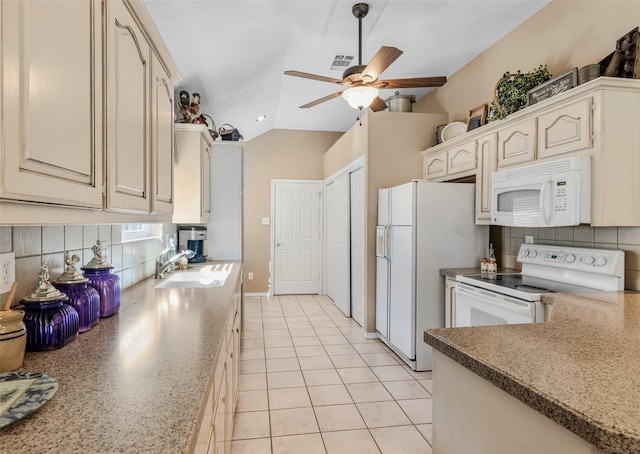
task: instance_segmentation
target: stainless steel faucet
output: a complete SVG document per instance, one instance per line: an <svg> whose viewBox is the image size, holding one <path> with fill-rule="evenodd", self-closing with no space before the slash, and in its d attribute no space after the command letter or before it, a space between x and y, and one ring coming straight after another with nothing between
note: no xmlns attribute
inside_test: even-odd
<svg viewBox="0 0 640 454"><path fill-rule="evenodd" d="M167 256L173 248L171 247L167 247L160 252L156 260L156 267L155 278L159 279L163 278L169 267L183 257L191 258L195 256L195 252L188 249L178 253L168 258Z"/></svg>

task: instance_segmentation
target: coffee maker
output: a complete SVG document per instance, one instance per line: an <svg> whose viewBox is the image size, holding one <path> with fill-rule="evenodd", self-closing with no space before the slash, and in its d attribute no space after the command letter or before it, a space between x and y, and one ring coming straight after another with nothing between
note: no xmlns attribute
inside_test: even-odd
<svg viewBox="0 0 640 454"><path fill-rule="evenodd" d="M196 253L193 257L188 259L188 263L200 263L205 262L207 258L204 247L207 236L207 227L202 225L181 225L179 228L179 246L180 250L190 249Z"/></svg>

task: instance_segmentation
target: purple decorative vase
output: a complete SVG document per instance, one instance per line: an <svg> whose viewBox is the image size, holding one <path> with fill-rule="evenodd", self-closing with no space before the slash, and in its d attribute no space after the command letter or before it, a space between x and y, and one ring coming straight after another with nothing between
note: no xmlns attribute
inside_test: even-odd
<svg viewBox="0 0 640 454"><path fill-rule="evenodd" d="M52 284L58 289L66 294L69 300L68 304L72 306L78 312L79 320L79 331L84 332L89 330L99 322L100 316L100 297L96 289L88 285L89 280L80 274L74 265L80 260L76 254L71 257L67 254L65 259L67 267L64 273Z"/></svg>
<svg viewBox="0 0 640 454"><path fill-rule="evenodd" d="M84 276L88 279L88 285L95 289L99 295L100 317L108 317L118 312L120 306L121 288L119 275L111 273L112 267L101 269L92 269L83 267Z"/></svg>
<svg viewBox="0 0 640 454"><path fill-rule="evenodd" d="M66 304L68 297L50 284L47 265L42 265L39 276L39 284L35 291L31 293L31 297L26 297L21 300L25 307L24 321L27 332L27 341L26 350L30 351L51 350L59 348L65 345L76 337L79 331L79 317L77 311L71 306Z"/></svg>
<svg viewBox="0 0 640 454"><path fill-rule="evenodd" d="M121 285L119 275L110 272L113 268L104 258L100 240L98 240L92 249L94 253L93 259L82 268L84 275L88 280L88 285L92 287L98 292L100 300L100 317L108 317L118 312L120 307L121 291Z"/></svg>
<svg viewBox="0 0 640 454"><path fill-rule="evenodd" d="M74 339L78 335L79 329L79 317L77 311L71 306L64 303L69 300L64 296L64 299L47 302L28 302L22 300L25 306L25 312L24 321L27 331L27 342L26 351L32 351L53 350L62 347Z"/></svg>

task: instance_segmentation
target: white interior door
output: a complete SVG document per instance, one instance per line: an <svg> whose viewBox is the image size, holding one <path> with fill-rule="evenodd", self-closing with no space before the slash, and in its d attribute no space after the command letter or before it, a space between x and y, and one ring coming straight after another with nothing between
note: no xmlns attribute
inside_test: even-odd
<svg viewBox="0 0 640 454"><path fill-rule="evenodd" d="M327 185L326 211L327 215L327 294L341 311L347 316L351 316L350 247L350 230L349 219L350 215L349 196L349 174L345 173L339 176Z"/></svg>
<svg viewBox="0 0 640 454"><path fill-rule="evenodd" d="M351 315L354 320L362 326L364 322L364 288L365 284L364 280L365 244L365 186L364 169L360 168L350 174L350 254L351 276Z"/></svg>
<svg viewBox="0 0 640 454"><path fill-rule="evenodd" d="M273 186L273 261L273 294L314 294L320 291L320 235L321 217L320 202L322 191L322 182L311 180L302 182L274 181Z"/></svg>

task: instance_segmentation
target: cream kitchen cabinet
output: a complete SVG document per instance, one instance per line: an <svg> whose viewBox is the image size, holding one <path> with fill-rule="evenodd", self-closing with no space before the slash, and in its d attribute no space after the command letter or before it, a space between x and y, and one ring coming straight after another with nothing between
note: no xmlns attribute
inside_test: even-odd
<svg viewBox="0 0 640 454"><path fill-rule="evenodd" d="M173 218L173 223L206 223L211 217L210 190L211 157L213 140L206 126L195 124L175 124L176 148L176 161L174 170L175 182L175 204Z"/></svg>
<svg viewBox="0 0 640 454"><path fill-rule="evenodd" d="M66 3L63 9L55 2L8 1L1 4L1 36L0 43L2 92L0 98L2 111L0 127L0 199L92 208L102 208L103 155L102 118L102 73L101 2L97 0Z"/></svg>
<svg viewBox="0 0 640 454"><path fill-rule="evenodd" d="M438 146L438 148L430 149L427 153L423 152L424 172L424 178L429 181L443 181L467 177L475 174L477 163L477 143L475 139L447 147L443 144Z"/></svg>
<svg viewBox="0 0 640 454"><path fill-rule="evenodd" d="M213 374L213 383L209 393L207 408L201 425L195 450L195 454L229 454L230 450L235 411L239 389L239 373L240 341L242 333L242 303L243 279L241 275L236 285L227 319L220 342L217 358Z"/></svg>
<svg viewBox="0 0 640 454"><path fill-rule="evenodd" d="M445 328L455 327L456 311L455 312L456 304L456 299L455 288L456 278L447 276L445 279Z"/></svg>
<svg viewBox="0 0 640 454"><path fill-rule="evenodd" d="M156 53L152 51L151 58L152 91L151 99L151 212L155 214L162 214L171 215L174 209L173 202L173 176L174 112L174 86L168 73Z"/></svg>
<svg viewBox="0 0 640 454"><path fill-rule="evenodd" d="M498 167L501 168L512 165L525 163L534 160L536 156L536 117L528 118L505 127L498 129L497 135L498 147Z"/></svg>
<svg viewBox="0 0 640 454"><path fill-rule="evenodd" d="M488 223L491 209L491 173L498 168L517 168L535 161L552 161L567 156L589 156L591 168L591 226L640 226L640 183L637 173L640 168L640 129L640 80L601 77L515 113L505 119L491 123L422 152L425 167L424 178L431 181L448 181L457 179L459 175L442 175L443 169L437 174L427 172L427 163L436 168L430 160L437 156L443 161L443 152L476 140L478 145L478 161L476 173L476 223ZM492 156L495 147L497 162Z"/></svg>
<svg viewBox="0 0 640 454"><path fill-rule="evenodd" d="M0 146L0 202L1 224L87 223L87 212L76 208L92 209L91 218L96 222L170 222L173 209L172 167L173 145L173 87L181 76L143 4L140 0L80 0L66 3L63 9L55 2L3 2L0 11L2 37L0 49L2 80L0 132L4 140Z"/></svg>
<svg viewBox="0 0 640 454"><path fill-rule="evenodd" d="M476 224L490 224L491 216L492 199L491 182L492 173L497 170L497 134L493 132L477 138L478 146L478 162L476 176L476 208L475 212Z"/></svg>
<svg viewBox="0 0 640 454"><path fill-rule="evenodd" d="M587 98L561 106L539 116L537 132L538 138L538 158L540 159L565 153L591 148L592 144L592 97Z"/></svg>

